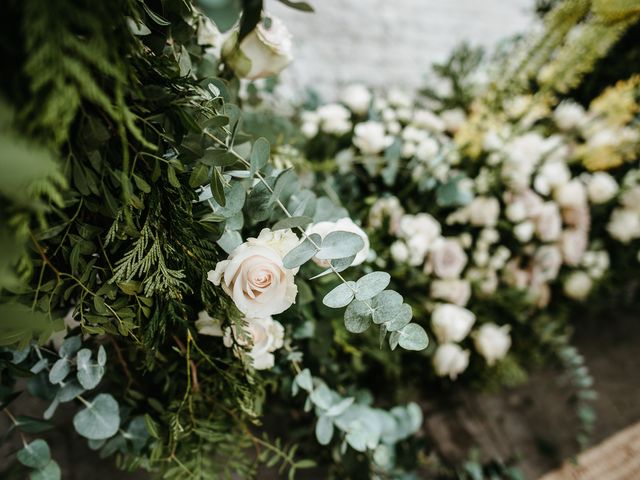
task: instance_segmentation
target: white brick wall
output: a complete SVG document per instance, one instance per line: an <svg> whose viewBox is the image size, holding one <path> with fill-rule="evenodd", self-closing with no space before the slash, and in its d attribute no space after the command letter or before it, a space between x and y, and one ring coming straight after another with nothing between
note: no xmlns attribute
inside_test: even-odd
<svg viewBox="0 0 640 480"><path fill-rule="evenodd" d="M299 94L309 85L328 97L333 97L338 86L355 81L362 81L373 86L390 85L412 88L419 86L431 62L445 60L452 48L465 39L475 45L491 46L504 37L525 30L533 20L533 0L308 0L317 11L312 14L302 13L286 7L274 0L267 2L267 9L284 20L294 36L295 60L285 73L283 79L287 93Z"/></svg>

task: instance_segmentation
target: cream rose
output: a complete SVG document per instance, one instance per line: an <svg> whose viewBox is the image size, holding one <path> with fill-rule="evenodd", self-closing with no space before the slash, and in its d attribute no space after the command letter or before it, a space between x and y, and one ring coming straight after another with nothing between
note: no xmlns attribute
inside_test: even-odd
<svg viewBox="0 0 640 480"><path fill-rule="evenodd" d="M537 216L535 220L535 226L537 235L540 240L547 242L556 240L559 238L562 231L562 220L559 209L557 204L553 202L545 202L540 208Z"/></svg>
<svg viewBox="0 0 640 480"><path fill-rule="evenodd" d="M324 239L329 233L337 231L344 231L356 234L362 238L364 244L362 249L356 255L352 263L353 266L362 264L368 258L370 249L370 243L366 233L347 216L336 221L324 221L312 224L307 228L305 233L308 235L315 233ZM313 261L320 266L327 267L330 265L330 260L318 259L314 257Z"/></svg>
<svg viewBox="0 0 640 480"><path fill-rule="evenodd" d="M452 342L460 342L467 336L475 322L475 315L470 311L462 307L451 304L441 304L436 307L432 313L431 320L431 324L435 335L441 343Z"/></svg>
<svg viewBox="0 0 640 480"><path fill-rule="evenodd" d="M350 120L351 114L348 109L342 105L335 103L323 105L316 111L320 127L323 132L339 135L347 133L351 129L352 125Z"/></svg>
<svg viewBox="0 0 640 480"><path fill-rule="evenodd" d="M496 362L504 358L511 346L510 325L499 326L493 323L485 323L475 332L472 335L476 349L485 359L490 367Z"/></svg>
<svg viewBox="0 0 640 480"><path fill-rule="evenodd" d="M457 279L448 279L446 280L434 280L431 284L430 293L433 298L449 302L461 306L465 306L468 302L471 295L471 286L469 280Z"/></svg>
<svg viewBox="0 0 640 480"><path fill-rule="evenodd" d="M466 254L458 241L450 239L445 239L436 242L431 250L429 258L429 266L438 277L446 279L452 279L459 278L467 263L468 259Z"/></svg>
<svg viewBox="0 0 640 480"><path fill-rule="evenodd" d="M235 329L229 328L225 329L223 341L226 347L230 347L238 345L248 350L246 355L252 359L252 367L258 370L268 369L274 366L275 358L272 352L282 347L284 342L284 327L278 322L273 320L271 316L265 317L249 317L245 318L246 324L243 329L246 335L244 336L235 334Z"/></svg>
<svg viewBox="0 0 640 480"><path fill-rule="evenodd" d="M290 33L283 22L276 17L270 16L259 22L255 29L242 40L237 49L232 43L225 46L223 54L227 54L226 63L240 76L252 80L268 77L279 73L292 61L292 38Z"/></svg>
<svg viewBox="0 0 640 480"><path fill-rule="evenodd" d="M640 212L627 208L615 208L612 213L606 228L609 234L615 239L625 244L636 238L640 238Z"/></svg>
<svg viewBox="0 0 640 480"><path fill-rule="evenodd" d="M433 363L436 374L441 377L448 376L451 380L455 380L459 374L463 372L467 367L469 363L469 350L463 350L459 345L452 343L445 343L438 346L433 357Z"/></svg>
<svg viewBox="0 0 640 480"><path fill-rule="evenodd" d="M208 272L208 280L217 285L222 285L223 290L231 297L239 310L248 316L266 316L281 313L290 307L295 301L298 289L293 280L298 269L286 269L283 264L283 258L298 242L297 236L290 230L281 230L274 232L268 229L263 229L258 238L249 239L231 252L228 259L217 263L215 270Z"/></svg>
<svg viewBox="0 0 640 480"><path fill-rule="evenodd" d="M619 189L618 184L613 176L606 172L596 172L588 178L587 187L587 191L590 201L594 204L601 204L610 201L617 193Z"/></svg>
<svg viewBox="0 0 640 480"><path fill-rule="evenodd" d="M353 143L363 154L375 154L379 153L388 147L392 141L391 137L386 136L384 125L381 123L373 121L367 121L355 125L354 132Z"/></svg>
<svg viewBox="0 0 640 480"><path fill-rule="evenodd" d="M586 272L580 271L574 271L564 280L563 290L566 296L575 300L583 301L588 296L591 291L593 284L591 277Z"/></svg>
<svg viewBox="0 0 640 480"><path fill-rule="evenodd" d="M345 87L340 96L340 100L355 113L359 115L363 115L368 112L372 97L371 93L367 87L361 84L352 84L346 87Z"/></svg>
<svg viewBox="0 0 640 480"><path fill-rule="evenodd" d="M468 205L467 210L470 223L475 226L481 226L492 227L496 225L500 214L500 205L497 199L492 197L477 197Z"/></svg>

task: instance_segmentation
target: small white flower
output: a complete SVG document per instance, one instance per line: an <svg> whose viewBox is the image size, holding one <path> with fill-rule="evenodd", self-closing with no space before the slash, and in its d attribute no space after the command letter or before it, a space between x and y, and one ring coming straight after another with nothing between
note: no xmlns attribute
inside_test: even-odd
<svg viewBox="0 0 640 480"><path fill-rule="evenodd" d="M500 212L500 205L497 199L493 197L476 197L466 208L469 216L469 220L472 225L477 226L494 227L497 223Z"/></svg>
<svg viewBox="0 0 640 480"><path fill-rule="evenodd" d="M390 105L395 107L406 108L411 107L412 101L410 97L399 89L394 88L389 91L387 95L387 100Z"/></svg>
<svg viewBox="0 0 640 480"><path fill-rule="evenodd" d="M448 279L444 280L440 279L436 279L431 282L430 295L435 299L441 300L452 303L459 306L465 306L468 302L471 295L471 286L469 280L459 279Z"/></svg>
<svg viewBox="0 0 640 480"><path fill-rule="evenodd" d="M419 128L425 129L429 131L438 133L445 130L445 123L442 119L432 112L428 110L423 109L415 110L412 121L412 124Z"/></svg>
<svg viewBox="0 0 640 480"><path fill-rule="evenodd" d="M324 239L329 233L337 231L344 231L356 234L362 238L364 244L362 249L357 253L352 265L359 265L366 261L369 255L370 247L369 239L366 233L347 216L336 221L324 221L311 224L306 230L307 236L315 233ZM327 267L330 265L330 260L318 259L314 257L313 261L320 266Z"/></svg>
<svg viewBox="0 0 640 480"><path fill-rule="evenodd" d="M535 225L530 221L526 221L516 225L513 230L514 235L520 243L525 243L529 242L532 238L535 230Z"/></svg>
<svg viewBox="0 0 640 480"><path fill-rule="evenodd" d="M464 123L466 120L466 115L465 111L459 108L448 110L441 112L440 116L443 121L445 125L446 130L453 133L456 133Z"/></svg>
<svg viewBox="0 0 640 480"><path fill-rule="evenodd" d="M587 202L587 192L582 182L577 178L559 186L554 192L554 198L561 207L570 208L578 208L584 206Z"/></svg>
<svg viewBox="0 0 640 480"><path fill-rule="evenodd" d="M453 304L440 304L433 310L431 318L431 325L435 335L440 343L453 342L460 342L468 335L476 319L474 314L467 309Z"/></svg>
<svg viewBox="0 0 640 480"><path fill-rule="evenodd" d="M510 325L499 326L493 323L485 323L472 335L476 349L485 359L490 367L497 361L505 357L511 346Z"/></svg>
<svg viewBox="0 0 640 480"><path fill-rule="evenodd" d="M617 194L619 187L615 179L608 172L596 172L590 176L587 185L587 191L590 201L594 204L600 204L608 202Z"/></svg>
<svg viewBox="0 0 640 480"><path fill-rule="evenodd" d="M396 240L391 244L390 251L391 256L394 261L401 264L405 263L408 261L410 253L408 248L405 242L401 240Z"/></svg>
<svg viewBox="0 0 640 480"><path fill-rule="evenodd" d="M364 115L368 111L371 101L372 96L371 93L367 87L361 84L352 84L343 89L339 99L355 113L359 115Z"/></svg>
<svg viewBox="0 0 640 480"><path fill-rule="evenodd" d="M522 221L526 219L527 215L527 210L525 204L521 201L513 201L507 205L505 210L505 214L508 220L512 222L517 223Z"/></svg>
<svg viewBox="0 0 640 480"><path fill-rule="evenodd" d="M612 213L606 228L609 234L615 239L625 244L636 238L640 238L640 212L632 210L628 208L615 208Z"/></svg>
<svg viewBox="0 0 640 480"><path fill-rule="evenodd" d="M540 208L535 221L536 232L540 240L547 242L553 241L558 239L562 231L562 220L558 206L556 203L550 201L543 204Z"/></svg>
<svg viewBox="0 0 640 480"><path fill-rule="evenodd" d="M441 377L448 376L451 380L455 380L459 374L463 372L468 367L470 354L468 350L463 350L459 345L452 343L446 343L438 346L433 357L433 363L436 374Z"/></svg>
<svg viewBox="0 0 640 480"><path fill-rule="evenodd" d="M391 137L386 136L384 125L381 123L373 121L368 121L356 124L354 131L353 144L360 149L361 152L367 154L375 154L379 153L388 147L392 141Z"/></svg>
<svg viewBox="0 0 640 480"><path fill-rule="evenodd" d="M429 261L431 267L437 276L444 279L459 278L459 277L466 265L468 260L467 256L459 242L453 239L444 239L436 242L430 252Z"/></svg>
<svg viewBox="0 0 640 480"><path fill-rule="evenodd" d="M582 106L572 101L562 101L556 108L553 113L553 117L556 123L561 130L570 130L579 127L586 119L586 112Z"/></svg>
<svg viewBox="0 0 640 480"><path fill-rule="evenodd" d="M435 157L439 150L439 146L437 141L430 137L427 137L420 142L417 147L415 155L420 161L427 162Z"/></svg>
<svg viewBox="0 0 640 480"><path fill-rule="evenodd" d="M321 130L327 133L339 135L345 134L351 129L352 125L350 120L351 116L349 110L342 105L334 103L321 106L316 112L319 120Z"/></svg>
<svg viewBox="0 0 640 480"><path fill-rule="evenodd" d="M566 296L575 300L582 301L588 296L591 291L593 284L591 277L586 272L580 271L575 271L568 275L564 282L563 289Z"/></svg>

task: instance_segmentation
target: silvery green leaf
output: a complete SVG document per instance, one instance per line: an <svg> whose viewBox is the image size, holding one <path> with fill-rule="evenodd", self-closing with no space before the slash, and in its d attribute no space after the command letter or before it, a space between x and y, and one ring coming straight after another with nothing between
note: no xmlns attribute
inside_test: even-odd
<svg viewBox="0 0 640 480"><path fill-rule="evenodd" d="M236 248L243 243L241 235L238 231L234 230L225 230L222 236L216 242L228 255Z"/></svg>
<svg viewBox="0 0 640 480"><path fill-rule="evenodd" d="M381 349L383 348L384 340L386 339L387 329L384 323L380 326L379 337L379 348Z"/></svg>
<svg viewBox="0 0 640 480"><path fill-rule="evenodd" d="M305 369L296 375L295 379L295 383L301 388L310 393L313 389L313 383L311 375L309 369Z"/></svg>
<svg viewBox="0 0 640 480"><path fill-rule="evenodd" d="M396 350L394 349L398 346L400 335L399 331L395 331L391 333L389 337L389 343L391 350Z"/></svg>
<svg viewBox="0 0 640 480"><path fill-rule="evenodd" d="M316 255L317 258L322 259L333 259L349 257L357 254L364 246L364 242L360 236L352 232L340 231L335 231L330 233L322 240L322 244L320 250Z"/></svg>
<svg viewBox="0 0 640 480"><path fill-rule="evenodd" d="M332 417L340 415L348 408L352 405L354 401L354 397L343 398L340 402L331 406L327 411L325 415L329 417Z"/></svg>
<svg viewBox="0 0 640 480"><path fill-rule="evenodd" d="M303 216L299 216L295 217L291 217L285 218L277 222L273 225L272 230L289 229L297 228L298 227L302 228L309 224L313 220L309 217Z"/></svg>
<svg viewBox="0 0 640 480"><path fill-rule="evenodd" d="M224 207L214 198L208 200L214 213L222 216L225 218L232 218L242 210L246 200L246 192L244 187L241 182L235 181L223 189L223 193L225 201Z"/></svg>
<svg viewBox="0 0 640 480"><path fill-rule="evenodd" d="M349 445L355 450L361 452L365 452L367 444L368 436L366 431L362 424L359 420L355 420L357 421L352 422L345 438Z"/></svg>
<svg viewBox="0 0 640 480"><path fill-rule="evenodd" d="M252 176L261 169L267 164L270 156L270 143L263 137L259 137L254 143L251 149L250 158L250 172L251 176Z"/></svg>
<svg viewBox="0 0 640 480"><path fill-rule="evenodd" d="M332 392L324 383L320 383L311 393L309 397L313 403L313 404L323 410L327 410L331 406L333 399Z"/></svg>
<svg viewBox="0 0 640 480"><path fill-rule="evenodd" d="M104 374L105 368L97 363L92 362L91 355L92 357L92 352L88 349L82 349L77 354L77 378L79 382L85 389L89 390L94 388L98 385Z"/></svg>
<svg viewBox="0 0 640 480"><path fill-rule="evenodd" d="M383 444L379 444L374 450L373 457L375 464L380 466L384 468L389 468L392 464L392 457L393 453L391 448L387 445Z"/></svg>
<svg viewBox="0 0 640 480"><path fill-rule="evenodd" d="M59 357L70 357L76 353L80 349L81 345L81 339L79 335L77 336L70 337L64 340L59 350Z"/></svg>
<svg viewBox="0 0 640 480"><path fill-rule="evenodd" d="M383 324L387 330L393 332L401 329L405 326L409 324L412 318L412 309L410 305L406 304L402 304L400 308L397 311L394 317Z"/></svg>
<svg viewBox="0 0 640 480"><path fill-rule="evenodd" d="M98 362L99 365L104 367L106 365L107 357L106 351L102 345L100 345L98 352L97 358Z"/></svg>
<svg viewBox="0 0 640 480"><path fill-rule="evenodd" d="M371 305L374 310L372 314L373 323L381 324L394 319L398 314L402 308L403 298L399 293L391 290L385 290L374 297L370 302Z"/></svg>
<svg viewBox="0 0 640 480"><path fill-rule="evenodd" d="M315 211L315 215L313 216L313 220L316 224L321 221L335 221L350 215L346 209L335 204L332 200L327 197L320 197L317 201L317 205Z"/></svg>
<svg viewBox="0 0 640 480"><path fill-rule="evenodd" d="M338 259L334 259L330 262L336 272L341 272L350 266L355 258L355 255L352 256ZM331 273L333 273L333 269L329 268L324 271L310 278L310 280L316 279Z"/></svg>
<svg viewBox="0 0 640 480"><path fill-rule="evenodd" d="M289 199L288 204L288 209L294 217L299 216L303 216L312 217L316 209L316 194L309 190L303 190L293 194Z"/></svg>
<svg viewBox="0 0 640 480"><path fill-rule="evenodd" d="M49 406L43 413L43 417L45 420L49 420L54 416L55 412L60 404L60 401L56 398L54 398L54 399Z"/></svg>
<svg viewBox="0 0 640 480"><path fill-rule="evenodd" d="M410 323L400 330L398 332L400 336L399 339L399 345L406 350L422 350L427 347L429 342L428 337L424 329L419 325L415 323Z"/></svg>
<svg viewBox="0 0 640 480"><path fill-rule="evenodd" d="M123 436L132 443L134 450L138 452L143 448L149 436L146 426L144 417L140 415L135 417L131 420L127 429Z"/></svg>
<svg viewBox="0 0 640 480"><path fill-rule="evenodd" d="M25 445L22 449L17 452L17 460L23 465L31 468L40 469L45 467L51 459L51 453L47 442L41 439L37 439L30 443Z"/></svg>
<svg viewBox="0 0 640 480"><path fill-rule="evenodd" d="M406 407L410 422L410 433L412 434L416 432L421 428L423 421L423 414L421 409L417 403L411 402Z"/></svg>
<svg viewBox="0 0 640 480"><path fill-rule="evenodd" d="M350 303L345 312L344 321L346 329L352 333L361 333L367 330L371 323L371 308L365 303L361 301L355 300Z"/></svg>
<svg viewBox="0 0 640 480"><path fill-rule="evenodd" d="M73 424L77 432L86 438L96 440L105 439L110 437L117 433L120 423L119 407L117 401L109 394L99 394L82 410L75 415L73 420Z"/></svg>
<svg viewBox="0 0 640 480"><path fill-rule="evenodd" d="M49 372L49 381L53 384L57 384L63 381L70 372L70 361L66 358L61 358L56 361Z"/></svg>
<svg viewBox="0 0 640 480"><path fill-rule="evenodd" d="M59 466L54 460L50 460L44 467L36 471L31 473L30 480L61 480L61 471Z"/></svg>
<svg viewBox="0 0 640 480"><path fill-rule="evenodd" d="M374 297L380 293L389 285L391 277L387 272L377 271L368 274L362 277L357 282L356 300L365 300Z"/></svg>
<svg viewBox="0 0 640 480"><path fill-rule="evenodd" d="M283 263L286 268L290 269L298 267L314 257L318 250L315 245L320 245L322 240L319 234L311 234L306 238L297 246L287 253L283 260Z"/></svg>
<svg viewBox="0 0 640 480"><path fill-rule="evenodd" d="M334 428L332 420L328 417L324 415L320 415L318 418L315 429L316 438L321 445L328 445L330 442L333 435Z"/></svg>
<svg viewBox="0 0 640 480"><path fill-rule="evenodd" d="M341 308L347 306L354 298L354 292L356 287L356 283L350 280L349 282L340 284L324 296L323 300L323 304L331 308Z"/></svg>
<svg viewBox="0 0 640 480"><path fill-rule="evenodd" d="M49 363L47 358L41 358L38 362L31 367L30 372L34 374L38 374L39 373L48 366Z"/></svg>
<svg viewBox="0 0 640 480"><path fill-rule="evenodd" d="M55 400L61 403L65 403L74 399L85 391L75 379L67 382L66 381L64 386L60 388L56 394Z"/></svg>

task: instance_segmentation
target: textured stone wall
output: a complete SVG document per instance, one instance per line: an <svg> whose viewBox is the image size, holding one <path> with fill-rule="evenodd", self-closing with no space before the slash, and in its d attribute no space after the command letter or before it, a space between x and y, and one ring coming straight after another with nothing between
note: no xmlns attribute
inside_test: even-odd
<svg viewBox="0 0 640 480"><path fill-rule="evenodd" d="M453 47L465 40L475 45L491 46L505 37L526 30L533 21L533 0L308 0L317 11L313 14L302 13L286 7L274 0L268 0L267 9L284 20L294 36L295 60L283 77L287 93L299 94L310 85L328 97L333 97L338 86L357 80L375 86L387 85L412 88L419 86L431 62L445 59Z"/></svg>

